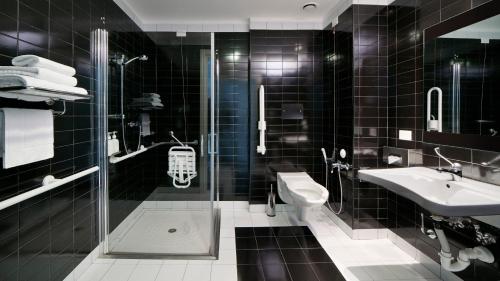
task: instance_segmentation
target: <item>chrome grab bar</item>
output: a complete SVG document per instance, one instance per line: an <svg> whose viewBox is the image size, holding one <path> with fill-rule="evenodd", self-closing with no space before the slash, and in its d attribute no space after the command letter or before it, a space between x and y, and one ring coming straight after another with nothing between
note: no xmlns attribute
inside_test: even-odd
<svg viewBox="0 0 500 281"><path fill-rule="evenodd" d="M85 176L93 173L99 170L99 166L95 166L88 169L77 173L67 177L61 179L57 179L50 175L46 176L43 180L42 186L32 190L23 193L0 202L0 210L2 210L17 204L31 198L51 190Z"/></svg>

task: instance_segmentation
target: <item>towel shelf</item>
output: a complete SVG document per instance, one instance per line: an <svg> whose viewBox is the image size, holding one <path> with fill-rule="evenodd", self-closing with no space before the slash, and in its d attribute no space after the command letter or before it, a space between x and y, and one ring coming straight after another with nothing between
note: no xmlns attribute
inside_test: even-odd
<svg viewBox="0 0 500 281"><path fill-rule="evenodd" d="M50 175L44 178L42 186L32 190L23 193L13 197L0 202L0 211L14 205L31 198L51 190L85 176L93 173L99 170L99 166L95 166L88 169L77 173L67 177L61 179L57 179Z"/></svg>
<svg viewBox="0 0 500 281"><path fill-rule="evenodd" d="M34 102L38 102L60 100L72 101L82 99L89 99L93 96L86 94L82 94L67 92L51 90L33 87L5 87L0 89L0 97L15 99Z"/></svg>

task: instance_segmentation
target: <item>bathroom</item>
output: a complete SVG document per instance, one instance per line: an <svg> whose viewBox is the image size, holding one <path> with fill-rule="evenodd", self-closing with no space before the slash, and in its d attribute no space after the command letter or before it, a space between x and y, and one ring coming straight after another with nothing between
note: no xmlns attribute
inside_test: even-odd
<svg viewBox="0 0 500 281"><path fill-rule="evenodd" d="M0 6L0 207L0 280L97 280L206 281L285 280L300 281L429 280L500 281L500 156L498 98L494 94L499 76L500 0L365 0L271 1L127 0L3 0Z"/></svg>

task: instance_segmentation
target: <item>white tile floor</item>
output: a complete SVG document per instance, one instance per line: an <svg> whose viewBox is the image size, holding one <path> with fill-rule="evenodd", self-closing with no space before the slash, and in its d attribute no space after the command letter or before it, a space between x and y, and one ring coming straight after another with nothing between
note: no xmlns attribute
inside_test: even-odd
<svg viewBox="0 0 500 281"><path fill-rule="evenodd" d="M216 261L189 260L133 260L97 259L77 281L133 281L137 280L146 281L236 281L237 277L234 228L242 226L285 226L294 225L294 213L278 212L275 218L271 218L262 213L250 213L244 203L223 203L221 214L222 219L221 224L220 259ZM430 281L440 280L422 265L402 251L387 239L375 240L352 240L322 212L320 211L311 214L308 224L319 241L347 280L351 281L380 280Z"/></svg>

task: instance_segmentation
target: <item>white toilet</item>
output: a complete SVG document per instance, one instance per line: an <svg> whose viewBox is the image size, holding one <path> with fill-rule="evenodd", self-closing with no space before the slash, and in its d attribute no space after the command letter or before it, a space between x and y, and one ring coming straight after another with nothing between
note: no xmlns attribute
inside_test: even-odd
<svg viewBox="0 0 500 281"><path fill-rule="evenodd" d="M323 205L328 198L329 194L328 190L323 186L314 181L306 172L287 172L283 173L279 172L277 176L278 193L280 198L286 203L294 205L297 208L299 220L303 221L306 219L308 210Z"/></svg>

